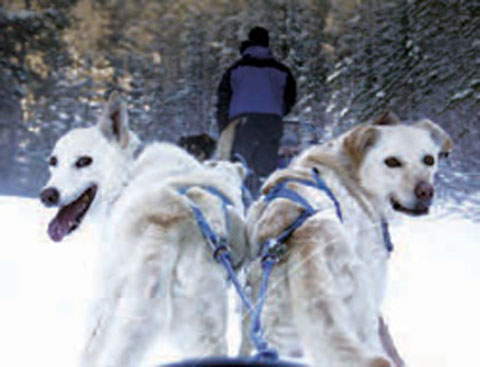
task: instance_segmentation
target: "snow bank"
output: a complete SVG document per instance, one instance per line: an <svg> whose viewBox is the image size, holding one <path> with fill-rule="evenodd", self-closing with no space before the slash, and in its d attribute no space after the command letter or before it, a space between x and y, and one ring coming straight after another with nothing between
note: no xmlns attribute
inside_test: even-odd
<svg viewBox="0 0 480 367"><path fill-rule="evenodd" d="M0 196L0 212L2 240L0 260L0 341L2 347L0 366L25 366L32 365L58 367L74 366L83 330L84 317L92 287L92 277L95 259L95 239L89 232L80 231L60 244L51 243L46 234L47 223L54 213L42 207L38 201ZM391 261L389 288L385 310L390 327L400 351L411 367L454 367L462 365L479 365L480 358L476 352L476 335L480 329L479 309L480 261L480 225L461 219L427 219L408 219L403 224L392 228L392 235L396 248Z"/></svg>
<svg viewBox="0 0 480 367"><path fill-rule="evenodd" d="M0 197L0 213L2 240L2 249L0 255L0 302L1 306L0 319L0 343L3 347L0 356L0 366L25 366L29 365L50 366L73 366L72 361L77 352L83 329L83 319L92 283L94 247L93 237L87 233L83 233L60 244L55 244L49 240L46 231L48 220L53 216L53 212L43 208L37 200L8 197Z"/></svg>

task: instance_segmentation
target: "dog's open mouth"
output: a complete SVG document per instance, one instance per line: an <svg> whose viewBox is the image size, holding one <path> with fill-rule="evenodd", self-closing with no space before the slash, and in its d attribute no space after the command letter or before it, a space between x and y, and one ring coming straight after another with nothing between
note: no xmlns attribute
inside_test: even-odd
<svg viewBox="0 0 480 367"><path fill-rule="evenodd" d="M420 201L414 208L408 208L404 206L394 198L391 198L390 200L392 207L395 211L397 211L410 215L418 216L419 215L425 215L429 213L429 203Z"/></svg>
<svg viewBox="0 0 480 367"><path fill-rule="evenodd" d="M57 214L49 224L48 229L48 233L51 239L56 242L62 241L64 237L76 229L80 224L91 205L95 197L97 190L97 185L93 185L88 188L74 201L67 205L61 207Z"/></svg>

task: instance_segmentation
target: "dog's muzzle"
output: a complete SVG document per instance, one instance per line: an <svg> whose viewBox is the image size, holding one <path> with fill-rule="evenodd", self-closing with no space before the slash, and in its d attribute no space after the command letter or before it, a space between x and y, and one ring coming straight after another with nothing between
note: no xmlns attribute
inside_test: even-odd
<svg viewBox="0 0 480 367"><path fill-rule="evenodd" d="M57 206L59 207L57 214L51 221L48 226L48 233L51 239L56 242L60 242L64 237L76 229L80 224L90 207L96 195L97 189L97 185L91 185L75 200L65 205L60 205L60 193L54 188L48 188L42 191L40 196L43 204L48 207Z"/></svg>
<svg viewBox="0 0 480 367"><path fill-rule="evenodd" d="M396 211L402 212L406 214L413 215L424 215L428 214L430 206L431 206L434 194L434 187L429 183L424 181L420 181L415 187L414 192L416 198L416 202L414 207L407 207L401 204L399 201L392 197L391 200L392 208Z"/></svg>

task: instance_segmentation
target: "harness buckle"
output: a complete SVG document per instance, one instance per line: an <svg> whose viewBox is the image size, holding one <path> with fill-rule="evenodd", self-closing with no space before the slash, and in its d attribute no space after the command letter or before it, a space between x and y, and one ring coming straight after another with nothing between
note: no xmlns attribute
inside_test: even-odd
<svg viewBox="0 0 480 367"><path fill-rule="evenodd" d="M215 246L213 254L213 258L218 261L219 256L223 253L227 253L227 257L230 253L227 239L225 238L220 238Z"/></svg>
<svg viewBox="0 0 480 367"><path fill-rule="evenodd" d="M270 258L276 262L285 257L287 252L287 247L285 243L281 242L276 239L270 239L264 244L263 248L262 261L263 261Z"/></svg>

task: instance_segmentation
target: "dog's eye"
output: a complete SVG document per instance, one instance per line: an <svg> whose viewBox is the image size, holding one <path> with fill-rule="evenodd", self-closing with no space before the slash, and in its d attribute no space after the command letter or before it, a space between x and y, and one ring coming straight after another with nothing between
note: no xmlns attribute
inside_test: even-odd
<svg viewBox="0 0 480 367"><path fill-rule="evenodd" d="M401 167L402 165L402 164L399 159L398 159L394 157L390 157L386 159L385 160L384 162L388 167L393 168Z"/></svg>
<svg viewBox="0 0 480 367"><path fill-rule="evenodd" d="M53 167L57 166L58 161L56 156L51 156L49 159L48 164Z"/></svg>
<svg viewBox="0 0 480 367"><path fill-rule="evenodd" d="M93 161L93 160L91 157L87 156L82 156L75 162L75 166L78 168L82 168L90 165Z"/></svg>
<svg viewBox="0 0 480 367"><path fill-rule="evenodd" d="M429 166L433 166L435 162L435 160L433 156L431 155L426 155L423 160L424 163Z"/></svg>

